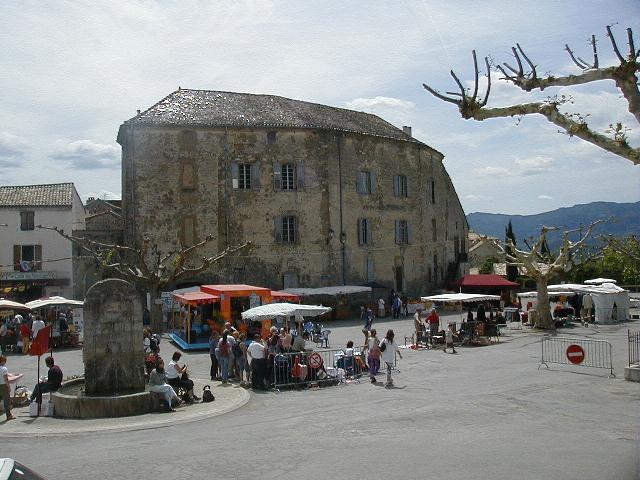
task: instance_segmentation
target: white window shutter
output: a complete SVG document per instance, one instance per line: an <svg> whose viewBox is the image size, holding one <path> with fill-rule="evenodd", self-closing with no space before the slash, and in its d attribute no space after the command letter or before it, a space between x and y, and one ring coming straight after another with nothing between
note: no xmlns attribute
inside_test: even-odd
<svg viewBox="0 0 640 480"><path fill-rule="evenodd" d="M234 162L231 165L231 170L232 186L233 190L238 188L239 180L239 168L238 163Z"/></svg>
<svg viewBox="0 0 640 480"><path fill-rule="evenodd" d="M282 190L282 175L281 166L279 162L274 162L273 165L273 187L275 191L279 191Z"/></svg>

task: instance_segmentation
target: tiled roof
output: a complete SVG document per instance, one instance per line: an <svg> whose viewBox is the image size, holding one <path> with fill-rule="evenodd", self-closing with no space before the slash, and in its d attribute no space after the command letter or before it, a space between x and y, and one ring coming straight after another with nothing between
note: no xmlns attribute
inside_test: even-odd
<svg viewBox="0 0 640 480"><path fill-rule="evenodd" d="M0 207L26 207L49 206L72 206L74 188L73 183L63 183L59 184L34 185L14 186L0 186Z"/></svg>
<svg viewBox="0 0 640 480"><path fill-rule="evenodd" d="M421 143L376 115L270 95L201 90L180 89L175 91L150 108L125 122L125 124L144 125L165 125L203 127L323 129L367 134L417 143Z"/></svg>

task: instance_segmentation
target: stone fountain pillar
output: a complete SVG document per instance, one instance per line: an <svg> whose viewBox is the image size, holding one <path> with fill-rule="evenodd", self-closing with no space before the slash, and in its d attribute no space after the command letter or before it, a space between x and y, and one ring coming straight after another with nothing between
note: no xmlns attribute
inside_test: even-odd
<svg viewBox="0 0 640 480"><path fill-rule="evenodd" d="M84 303L84 342L83 357L85 369L85 395L92 396L121 395L144 391L145 384L143 360L144 356L142 332L142 308L138 294L129 282L118 279L106 279L95 284L88 290Z"/></svg>

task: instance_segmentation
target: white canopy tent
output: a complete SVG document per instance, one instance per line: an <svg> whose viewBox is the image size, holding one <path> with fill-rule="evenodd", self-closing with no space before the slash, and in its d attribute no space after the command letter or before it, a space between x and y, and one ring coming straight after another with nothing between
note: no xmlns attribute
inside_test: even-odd
<svg viewBox="0 0 640 480"><path fill-rule="evenodd" d="M593 301L595 318L595 323L608 324L626 321L629 316L629 292L618 286L613 283L606 282L598 285L563 284L549 285L548 289L550 293L555 291L568 290L580 295L590 295Z"/></svg>
<svg viewBox="0 0 640 480"><path fill-rule="evenodd" d="M325 307L321 305L309 305L285 303L275 303L273 304L267 304L252 308L242 312L242 319L248 320L259 321L281 317L293 316L308 317L315 317L331 311L331 307Z"/></svg>
<svg viewBox="0 0 640 480"><path fill-rule="evenodd" d="M451 293L449 294L444 294L422 297L421 298L422 301L427 301L449 303L465 303L486 301L493 300L500 300L500 296L496 295L477 294L467 293Z"/></svg>

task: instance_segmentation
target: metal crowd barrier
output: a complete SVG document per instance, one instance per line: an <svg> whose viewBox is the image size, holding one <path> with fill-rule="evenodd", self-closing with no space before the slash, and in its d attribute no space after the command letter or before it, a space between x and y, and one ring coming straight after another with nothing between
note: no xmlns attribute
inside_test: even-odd
<svg viewBox="0 0 640 480"><path fill-rule="evenodd" d="M362 347L354 347L354 357L348 357L344 356L344 349L326 349L310 351L282 353L275 356L273 360L273 365L271 383L276 390L298 386L303 387L312 384L324 385L337 384L342 380L338 371L342 368L344 377L357 379L368 372L367 366Z"/></svg>
<svg viewBox="0 0 640 480"><path fill-rule="evenodd" d="M610 370L609 378L614 377L612 358L612 346L608 341L600 340L577 338L557 337L545 336L541 341L542 354L540 363L537 370L544 364L548 369L548 363L552 363L597 368L602 368Z"/></svg>
<svg viewBox="0 0 640 480"><path fill-rule="evenodd" d="M632 332L628 329L628 342L629 364L630 367L634 365L640 365L640 331L636 332Z"/></svg>

